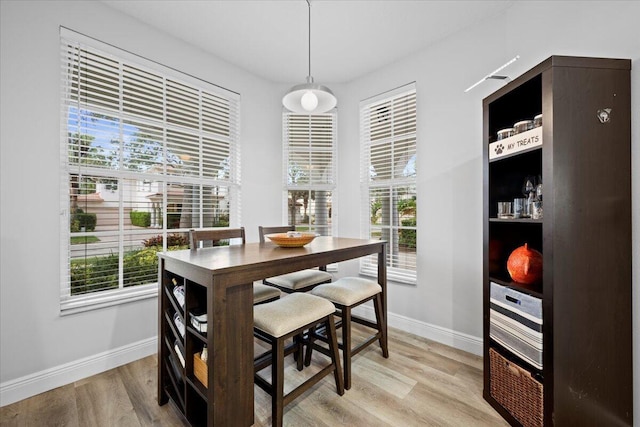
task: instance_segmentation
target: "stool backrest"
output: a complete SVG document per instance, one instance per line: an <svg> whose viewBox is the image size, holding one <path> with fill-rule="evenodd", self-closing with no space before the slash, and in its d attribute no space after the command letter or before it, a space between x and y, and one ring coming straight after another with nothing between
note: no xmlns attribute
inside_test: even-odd
<svg viewBox="0 0 640 427"><path fill-rule="evenodd" d="M273 226L269 227L259 226L259 242L264 244L265 240L264 236L268 234L279 233L285 233L289 231L295 231L295 226L291 225L285 226Z"/></svg>
<svg viewBox="0 0 640 427"><path fill-rule="evenodd" d="M239 228L213 228L191 229L189 232L190 250L197 250L201 242L210 242L214 245L223 240L233 239L237 238L242 240L242 245L246 243L244 226Z"/></svg>

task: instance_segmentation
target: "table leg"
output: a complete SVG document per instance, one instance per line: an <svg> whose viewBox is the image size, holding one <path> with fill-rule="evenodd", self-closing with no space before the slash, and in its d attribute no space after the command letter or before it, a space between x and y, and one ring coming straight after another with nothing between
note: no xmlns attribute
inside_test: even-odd
<svg viewBox="0 0 640 427"><path fill-rule="evenodd" d="M382 320L383 334L382 334L384 343L383 348L388 349L387 319L387 283L386 260L386 249L387 245L386 243L381 246L381 250L378 253L378 282L382 289L382 314L383 312ZM388 358L388 351L387 356Z"/></svg>

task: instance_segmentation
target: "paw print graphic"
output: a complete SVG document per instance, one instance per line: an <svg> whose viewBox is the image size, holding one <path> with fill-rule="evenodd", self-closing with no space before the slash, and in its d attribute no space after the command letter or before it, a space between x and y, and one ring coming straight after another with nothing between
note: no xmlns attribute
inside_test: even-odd
<svg viewBox="0 0 640 427"><path fill-rule="evenodd" d="M504 150L504 146L502 144L498 144L495 148L495 151L496 155L501 155Z"/></svg>

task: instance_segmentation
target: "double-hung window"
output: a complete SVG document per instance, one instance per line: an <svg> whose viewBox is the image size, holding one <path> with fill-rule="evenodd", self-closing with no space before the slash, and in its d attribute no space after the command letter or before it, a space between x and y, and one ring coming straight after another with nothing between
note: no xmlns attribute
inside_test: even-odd
<svg viewBox="0 0 640 427"><path fill-rule="evenodd" d="M332 195L335 185L336 135L336 112L333 110L327 113L315 115L306 115L283 112L283 148L284 182L287 223L294 226L301 231L312 231L322 235L332 235L333 202Z"/></svg>
<svg viewBox="0 0 640 427"><path fill-rule="evenodd" d="M239 224L239 95L63 28L61 32L61 69L62 73L61 134L61 311L70 312L148 297L157 294L158 251L188 248L188 229L235 225Z"/></svg>
<svg viewBox="0 0 640 427"><path fill-rule="evenodd" d="M408 85L369 99L360 103L360 115L362 162L361 166L362 204L362 221L364 237L388 241L387 258L387 270L389 279L409 283L416 283L416 246L417 241L416 200L416 95L415 84ZM377 275L377 257L368 257L361 260L360 270L362 274Z"/></svg>

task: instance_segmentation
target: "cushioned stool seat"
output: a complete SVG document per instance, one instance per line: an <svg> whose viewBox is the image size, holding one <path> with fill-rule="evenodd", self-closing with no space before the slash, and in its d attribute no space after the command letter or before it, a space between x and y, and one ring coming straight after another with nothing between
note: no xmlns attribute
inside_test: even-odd
<svg viewBox="0 0 640 427"><path fill-rule="evenodd" d="M305 291L320 283L326 283L331 282L332 278L331 274L325 271L309 269L295 272L265 279L264 282L279 288L285 292L289 293L297 291Z"/></svg>
<svg viewBox="0 0 640 427"><path fill-rule="evenodd" d="M338 395L344 394L344 387L333 315L335 307L331 302L323 298L303 293L293 293L275 301L254 306L254 336L270 344L272 349L254 359L254 383L272 396L272 426L282 426L284 407L327 375L333 371ZM319 325L326 328L329 345L328 355L331 359L331 363L309 378L300 385L285 395L284 390L284 374L285 340L299 336L305 331ZM295 340L292 348L298 352L298 369L302 370L302 344L301 340ZM271 364L272 378L271 384L259 375L259 371L265 368Z"/></svg>
<svg viewBox="0 0 640 427"><path fill-rule="evenodd" d="M281 292L280 290L271 286L266 285L259 283L254 282L253 287L253 304L260 304L272 301L280 298Z"/></svg>
<svg viewBox="0 0 640 427"><path fill-rule="evenodd" d="M339 348L343 350L344 380L346 390L351 387L351 358L369 345L378 340L382 349L383 357L388 358L387 338L386 337L387 329L382 307L382 287L374 281L357 277L343 277L332 283L320 285L311 290L311 294L322 297L334 303L338 310L336 314L340 316L341 320L339 327L342 327L342 340L339 344ZM376 333L353 349L351 342L351 321L361 324L376 330ZM351 315L351 309L373 299L376 323ZM314 338L319 338L325 342L327 338L319 334L312 328L309 334L309 342L305 359L305 365L310 363L312 350L316 349L326 354L326 349L314 343Z"/></svg>
<svg viewBox="0 0 640 427"><path fill-rule="evenodd" d="M332 282L332 275L326 271L325 266L321 266L320 269L307 269L265 279L263 283L268 285L275 286L287 294L295 292L305 292L320 284ZM295 226L291 225L285 226L259 226L259 239L260 243L265 243L265 235L275 233L285 233L295 231Z"/></svg>
<svg viewBox="0 0 640 427"><path fill-rule="evenodd" d="M343 305L352 305L363 300L370 298L383 291L381 287L378 283L371 280L355 277L342 278L330 284L320 285L310 292L314 295L320 296L333 302Z"/></svg>

